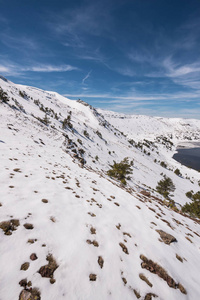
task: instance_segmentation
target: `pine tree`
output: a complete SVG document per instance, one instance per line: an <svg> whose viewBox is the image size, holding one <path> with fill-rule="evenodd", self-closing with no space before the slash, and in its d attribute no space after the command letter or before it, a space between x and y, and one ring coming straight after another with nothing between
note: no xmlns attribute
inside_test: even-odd
<svg viewBox="0 0 200 300"><path fill-rule="evenodd" d="M175 189L175 185L174 185L172 180L169 177L165 176L164 175L164 179L159 181L157 186L156 188L157 192L164 196L164 197L168 199L171 192L173 192Z"/></svg>
<svg viewBox="0 0 200 300"><path fill-rule="evenodd" d="M129 158L125 158L119 163L117 163L114 161L113 165L110 165L111 169L109 171L108 169L107 175L110 175L108 176L113 177L119 180L124 184L126 184L127 175L132 174L132 170L131 165L132 167L133 163L129 164L128 159Z"/></svg>

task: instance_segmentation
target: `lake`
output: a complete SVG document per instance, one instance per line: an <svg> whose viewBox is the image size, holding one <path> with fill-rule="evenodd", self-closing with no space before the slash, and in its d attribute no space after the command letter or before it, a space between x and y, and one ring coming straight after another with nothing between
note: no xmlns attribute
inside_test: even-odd
<svg viewBox="0 0 200 300"><path fill-rule="evenodd" d="M199 171L200 169L200 147L197 147L193 148L179 148L177 149L178 153L175 153L173 157L175 160L186 166L196 170Z"/></svg>

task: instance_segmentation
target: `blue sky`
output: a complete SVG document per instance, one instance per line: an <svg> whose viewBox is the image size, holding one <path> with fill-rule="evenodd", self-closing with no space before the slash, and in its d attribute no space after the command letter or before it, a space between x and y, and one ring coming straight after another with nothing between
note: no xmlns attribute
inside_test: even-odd
<svg viewBox="0 0 200 300"><path fill-rule="evenodd" d="M56 91L72 99L80 98L94 106L110 110L127 113L174 117L200 118L200 0L102 0L72 1L64 0L54 1L36 0L32 1L22 0L0 1L0 74L17 83L34 86L47 90Z"/></svg>

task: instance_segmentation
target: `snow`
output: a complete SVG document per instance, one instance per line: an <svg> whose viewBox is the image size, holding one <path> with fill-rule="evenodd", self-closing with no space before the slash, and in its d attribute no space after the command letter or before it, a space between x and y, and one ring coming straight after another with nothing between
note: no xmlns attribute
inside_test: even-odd
<svg viewBox="0 0 200 300"><path fill-rule="evenodd" d="M196 120L170 119L156 118L144 116L129 116L98 110L54 93L5 81L0 78L0 85L10 98L9 105L1 103L0 110L1 121L0 128L1 181L0 198L0 222L14 218L20 220L20 226L8 236L0 229L0 255L1 259L0 290L0 300L17 300L22 289L19 284L20 280L26 278L32 282L32 287L39 288L42 300L68 299L75 300L105 299L122 300L136 299L133 289L137 290L143 300L147 293L155 293L159 299L184 299L195 300L199 298L199 267L200 263L199 248L199 223L188 218L162 205L158 199L164 200L155 190L158 181L163 178L162 173L170 177L176 186L173 198L180 206L189 200L184 194L190 190L199 191L200 174L196 171L189 169L172 159L177 144L187 142L190 136L192 143L200 140L200 121ZM113 160L120 162L125 157L134 160L133 173L125 188L118 182L105 174ZM179 289L171 289L163 279L141 267L141 254L161 265L174 280L181 283L187 291L187 295L182 294ZM40 267L47 264L46 257L51 252L59 266L54 273L55 283L51 284L48 278L42 278L38 271ZM50 116L51 124L47 127L34 117L43 118L45 114L33 101L38 99L46 107L53 109L59 116L58 120ZM77 145L76 149L81 148L86 151L83 155L86 162L84 166L76 159L63 134L67 135ZM153 141L155 146L145 148L150 155L133 146L127 141L132 138L137 142L146 139ZM156 228L175 236L178 242L167 245L160 241ZM61 121L68 116L70 111L74 130L63 130ZM171 149L156 141L157 137L162 135L170 139L174 144ZM152 288L138 277L141 272L154 284ZM13 97L25 108L25 113L10 106L16 105ZM19 270L23 262L31 262L27 271ZM154 161L155 159L167 162L167 170ZM105 260L102 270L97 262L100 255ZM31 231L23 228L25 223L32 223L34 227ZM124 253L118 243L123 243L128 249L129 254ZM96 240L100 246L88 245L87 240ZM142 190L149 190L152 196L146 197L141 194ZM183 176L179 177L173 173L176 168L179 168ZM89 281L89 274L97 274L96 281ZM30 260L31 253L36 253L38 257L34 262ZM24 98L19 95L19 90L24 91L29 98ZM28 239L38 239L33 244L27 243ZM89 138L84 137L83 130L89 132ZM176 253L183 258L183 263L176 258ZM90 232L91 227L96 228L96 235ZM102 135L101 139L96 133L97 129ZM41 199L47 199L49 203L43 203ZM122 277L126 278L127 284L122 281ZM82 140L82 145L77 142L78 139ZM18 167L20 172L14 171ZM116 228L120 224L120 229Z"/></svg>

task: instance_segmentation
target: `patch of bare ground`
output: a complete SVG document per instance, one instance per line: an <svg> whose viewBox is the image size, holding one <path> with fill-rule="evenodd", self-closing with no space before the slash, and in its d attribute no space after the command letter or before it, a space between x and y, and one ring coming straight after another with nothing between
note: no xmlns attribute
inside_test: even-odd
<svg viewBox="0 0 200 300"><path fill-rule="evenodd" d="M140 279L147 283L151 288L153 285L147 278L144 274L140 273L139 275Z"/></svg>
<svg viewBox="0 0 200 300"><path fill-rule="evenodd" d="M135 289L134 289L130 286L129 285L129 289L134 292L135 295L137 299L141 298L141 296L139 292Z"/></svg>
<svg viewBox="0 0 200 300"><path fill-rule="evenodd" d="M176 253L176 258L181 262L183 263L183 259L177 254Z"/></svg>
<svg viewBox="0 0 200 300"><path fill-rule="evenodd" d="M174 230L174 227L171 226L170 222L166 221L168 220L162 219L160 220L164 222L170 227L170 228ZM161 216L160 215L160 217L161 217Z"/></svg>
<svg viewBox="0 0 200 300"><path fill-rule="evenodd" d="M193 243L191 239L187 237L184 237L191 243Z"/></svg>
<svg viewBox="0 0 200 300"><path fill-rule="evenodd" d="M25 271L29 268L30 264L29 262L26 262L22 264L20 270L21 270Z"/></svg>
<svg viewBox="0 0 200 300"><path fill-rule="evenodd" d="M170 276L168 274L166 270L162 267L156 263L151 260L148 259L148 258L141 254L140 257L140 258L143 262L141 263L141 267L144 268L154 274L156 274L165 281L166 281L169 287L172 288L176 289L178 288L183 294L187 294L187 292L183 286L179 283L176 283L174 279Z"/></svg>
<svg viewBox="0 0 200 300"><path fill-rule="evenodd" d="M94 213L90 212L87 213L92 217L96 217L96 215Z"/></svg>
<svg viewBox="0 0 200 300"><path fill-rule="evenodd" d="M90 228L90 233L92 234L96 234L96 229L93 227Z"/></svg>
<svg viewBox="0 0 200 300"><path fill-rule="evenodd" d="M119 231L121 227L121 226L120 222L117 226L116 224L116 227Z"/></svg>
<svg viewBox="0 0 200 300"><path fill-rule="evenodd" d="M54 272L58 267L58 265L52 254L48 254L46 258L46 259L48 262L48 264L41 267L38 272L39 272L42 277L50 278L50 282L53 283L55 282L55 278L54 280L53 277Z"/></svg>
<svg viewBox="0 0 200 300"><path fill-rule="evenodd" d="M123 235L125 235L131 238L131 235L129 233L125 232L123 232Z"/></svg>
<svg viewBox="0 0 200 300"><path fill-rule="evenodd" d="M89 244L93 244L95 247L99 247L99 245L97 241L95 240L92 241L88 239L88 240L85 241Z"/></svg>
<svg viewBox="0 0 200 300"><path fill-rule="evenodd" d="M156 294L150 293L147 293L145 296L144 300L152 300L152 297L155 297L153 298L158 297Z"/></svg>
<svg viewBox="0 0 200 300"><path fill-rule="evenodd" d="M128 249L123 243L119 243L120 247L121 247L123 252L127 254L129 254Z"/></svg>
<svg viewBox="0 0 200 300"><path fill-rule="evenodd" d="M20 224L19 220L17 219L12 219L10 220L1 222L0 224L0 228L3 230L5 235L12 235L12 231L18 230L17 229L17 228Z"/></svg>

